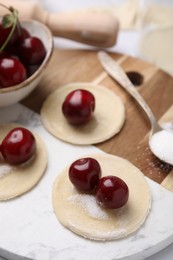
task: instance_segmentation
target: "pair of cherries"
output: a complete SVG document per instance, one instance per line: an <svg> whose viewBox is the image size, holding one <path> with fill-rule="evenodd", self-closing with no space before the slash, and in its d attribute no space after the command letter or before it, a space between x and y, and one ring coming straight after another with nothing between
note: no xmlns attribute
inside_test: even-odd
<svg viewBox="0 0 173 260"><path fill-rule="evenodd" d="M8 87L13 86L22 82L27 78L33 74L38 68L40 66L46 55L46 50L43 43L39 38L31 36L27 29L22 27L18 19L16 10L12 8L6 8L12 13L6 15L1 18L0 23L0 88L4 88Z"/></svg>
<svg viewBox="0 0 173 260"><path fill-rule="evenodd" d="M36 148L36 143L35 138L31 132L25 128L21 127L17 127L17 128L12 129L4 138L0 146L0 151L2 155L2 156L7 163L13 165L18 165L23 163L27 161L34 155Z"/></svg>
<svg viewBox="0 0 173 260"><path fill-rule="evenodd" d="M126 204L128 200L129 194L129 190L127 185L121 178L114 176L106 176L101 178L101 168L97 160L93 158L81 158L81 159L74 161L71 165L69 169L69 178L73 185L79 190L83 192L94 192L95 194L96 200L99 205L105 208L111 209L115 209L120 208Z"/></svg>

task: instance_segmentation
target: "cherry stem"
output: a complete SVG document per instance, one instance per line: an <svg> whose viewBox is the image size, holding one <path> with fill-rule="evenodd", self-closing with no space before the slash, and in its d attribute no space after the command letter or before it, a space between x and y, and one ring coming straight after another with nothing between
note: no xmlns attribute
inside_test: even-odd
<svg viewBox="0 0 173 260"><path fill-rule="evenodd" d="M17 9L16 11L13 7L9 7L9 8L4 5L0 3L0 7L1 6L5 8L9 11L10 11L13 16L14 19L12 28L6 40L3 45L2 45L0 49L0 53L4 50L12 36L17 25L18 18L18 14Z"/></svg>

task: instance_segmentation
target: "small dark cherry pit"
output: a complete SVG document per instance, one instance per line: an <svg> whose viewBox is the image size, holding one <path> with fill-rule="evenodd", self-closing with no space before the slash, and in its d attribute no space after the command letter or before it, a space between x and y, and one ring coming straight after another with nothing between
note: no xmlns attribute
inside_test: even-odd
<svg viewBox="0 0 173 260"><path fill-rule="evenodd" d="M129 196L129 190L127 185L121 178L114 176L106 176L101 178L101 169L100 165L96 159L90 158L82 158L72 163L69 169L69 178L72 183L78 190L88 192L94 191L95 197L97 202L99 206L109 209L117 209L123 207L127 203Z"/></svg>
<svg viewBox="0 0 173 260"><path fill-rule="evenodd" d="M46 50L44 44L39 38L31 36L27 29L23 28L20 23L19 19L17 18L17 14L16 10L10 7L11 8L7 8L11 13L0 18L0 24L0 88L4 88L8 87L13 86L22 82L28 77L30 77L39 67L43 61L46 55ZM9 36L12 31L13 27L15 28L10 38L8 39ZM6 19L8 15L9 18L11 15L11 19Z"/></svg>
<svg viewBox="0 0 173 260"><path fill-rule="evenodd" d="M88 123L89 119L90 120L93 113L95 109L95 99L94 95L90 92L86 90L82 89L76 89L68 94L65 99L62 105L62 111L65 117L70 124L75 125L82 125Z"/></svg>
<svg viewBox="0 0 173 260"><path fill-rule="evenodd" d="M69 169L69 178L70 180L76 188L82 191L94 191L96 188L99 182L99 178L101 177L101 169L99 164L96 159L90 158L82 158L73 162Z"/></svg>
<svg viewBox="0 0 173 260"><path fill-rule="evenodd" d="M4 138L1 144L0 149L1 152L4 159L8 164L17 165L21 164L27 161L34 155L36 148L36 143L35 138L32 133L28 130L22 127L19 127L12 129Z"/></svg>
<svg viewBox="0 0 173 260"><path fill-rule="evenodd" d="M111 209L116 209L120 208L126 204L128 200L129 195L129 191L128 187L125 182L121 179L115 176L105 176L107 177L102 177L99 182L98 188L96 194L96 199L97 203L103 207Z"/></svg>

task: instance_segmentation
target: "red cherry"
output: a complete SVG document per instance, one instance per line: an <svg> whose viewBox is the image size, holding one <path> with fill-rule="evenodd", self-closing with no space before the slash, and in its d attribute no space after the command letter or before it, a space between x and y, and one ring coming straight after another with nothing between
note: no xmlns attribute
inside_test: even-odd
<svg viewBox="0 0 173 260"><path fill-rule="evenodd" d="M22 63L16 58L12 57L10 58L0 58L0 87L4 87L3 88L15 85L25 80L26 78L26 70Z"/></svg>
<svg viewBox="0 0 173 260"><path fill-rule="evenodd" d="M3 140L1 146L1 152L3 157L6 162L13 165L17 165L25 162L32 157L32 156L35 152L36 145L35 138L32 133L28 130L24 128L20 127L11 130L6 136Z"/></svg>
<svg viewBox="0 0 173 260"><path fill-rule="evenodd" d="M46 51L44 46L41 40L36 37L27 37L29 38L25 38L20 42L19 49L19 54L21 59L25 64L29 65L33 65L40 64L44 59L46 55Z"/></svg>
<svg viewBox="0 0 173 260"><path fill-rule="evenodd" d="M11 45L6 47L5 49L6 51L9 55L9 57L15 57L19 59L18 56L18 48L16 44L15 45Z"/></svg>
<svg viewBox="0 0 173 260"><path fill-rule="evenodd" d="M2 24L2 18L0 21L0 47L4 44L12 29L12 26L8 27L9 28L4 28ZM20 32L19 31L19 25L17 25L13 33L11 38L10 39L8 43L8 46L16 43L19 37Z"/></svg>
<svg viewBox="0 0 173 260"><path fill-rule="evenodd" d="M0 59L5 58L9 58L10 56L10 55L7 51L3 50L4 51L0 52Z"/></svg>
<svg viewBox="0 0 173 260"><path fill-rule="evenodd" d="M27 38L31 36L27 29L26 29L22 27L21 28L21 33L20 40Z"/></svg>
<svg viewBox="0 0 173 260"><path fill-rule="evenodd" d="M77 160L71 164L70 168L69 169L69 178L70 180L77 189L84 191L93 191L96 187L98 185L99 179L101 175L101 169L99 164L96 159L90 158L82 158L78 160Z"/></svg>
<svg viewBox="0 0 173 260"><path fill-rule="evenodd" d="M17 57L19 56L19 49L18 51L20 43L21 42L26 38L30 37L30 35L28 31L26 29L21 27L20 29L20 33L18 39L17 43L16 41L15 44L7 45L6 50L9 54L10 55L14 57L14 56Z"/></svg>
<svg viewBox="0 0 173 260"><path fill-rule="evenodd" d="M68 122L74 125L79 125L87 123L90 119L95 108L95 99L92 93L86 90L80 89L76 90L75 90L69 93L65 99L62 106L62 111Z"/></svg>
<svg viewBox="0 0 173 260"><path fill-rule="evenodd" d="M129 191L128 187L125 182L121 179L117 177L113 176L107 176L100 179L98 187L96 194L96 200L98 204L106 208L112 209L116 209L121 207L125 205L127 203L129 195Z"/></svg>

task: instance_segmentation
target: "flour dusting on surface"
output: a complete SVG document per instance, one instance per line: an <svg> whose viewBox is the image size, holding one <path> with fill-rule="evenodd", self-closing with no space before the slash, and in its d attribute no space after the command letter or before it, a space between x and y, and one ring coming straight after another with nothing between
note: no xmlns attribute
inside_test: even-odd
<svg viewBox="0 0 173 260"><path fill-rule="evenodd" d="M76 204L76 205L81 207L86 211L88 215L94 218L99 219L105 220L109 219L109 216L104 209L103 209L98 205L94 196L93 195L83 194L73 194L75 195L71 195L68 199L71 203Z"/></svg>
<svg viewBox="0 0 173 260"><path fill-rule="evenodd" d="M0 164L0 178L7 174L9 174L12 170L12 166L5 164Z"/></svg>

